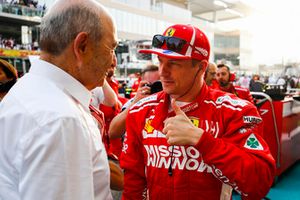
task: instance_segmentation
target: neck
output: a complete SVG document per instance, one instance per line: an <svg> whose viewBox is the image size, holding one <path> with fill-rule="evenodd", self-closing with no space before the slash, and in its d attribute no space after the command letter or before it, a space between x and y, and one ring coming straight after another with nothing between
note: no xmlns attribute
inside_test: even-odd
<svg viewBox="0 0 300 200"><path fill-rule="evenodd" d="M42 52L40 58L40 59L48 62L56 66L70 74L71 76L75 77L75 72L72 66L74 66L74 63L71 63L70 55L68 54L62 53L61 55L55 56L48 53Z"/></svg>
<svg viewBox="0 0 300 200"><path fill-rule="evenodd" d="M191 102L195 100L199 94L203 86L204 82L202 78L200 80L196 79L195 80L192 86L192 87L189 88L186 93L185 93L180 96L172 96L171 94L171 97L176 99L178 101L187 102ZM197 84L198 83L200 84Z"/></svg>
<svg viewBox="0 0 300 200"><path fill-rule="evenodd" d="M227 91L231 89L233 85L232 83L229 83L225 86L221 86L221 89L225 91Z"/></svg>

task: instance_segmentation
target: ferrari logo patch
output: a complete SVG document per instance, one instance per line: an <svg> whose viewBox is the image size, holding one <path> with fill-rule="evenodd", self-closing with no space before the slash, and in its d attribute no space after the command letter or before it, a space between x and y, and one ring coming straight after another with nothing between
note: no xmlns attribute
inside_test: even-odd
<svg viewBox="0 0 300 200"><path fill-rule="evenodd" d="M169 36L170 37L174 35L175 31L175 29L171 28L169 28L166 32L166 36Z"/></svg>
<svg viewBox="0 0 300 200"><path fill-rule="evenodd" d="M190 119L192 123L193 123L195 127L199 127L199 119L192 118Z"/></svg>

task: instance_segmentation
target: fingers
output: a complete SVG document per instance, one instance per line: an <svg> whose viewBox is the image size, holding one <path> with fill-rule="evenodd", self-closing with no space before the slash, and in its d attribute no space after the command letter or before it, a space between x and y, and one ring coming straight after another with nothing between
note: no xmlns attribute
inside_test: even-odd
<svg viewBox="0 0 300 200"><path fill-rule="evenodd" d="M141 80L139 84L139 88L141 88L147 84L149 84L147 81L143 80Z"/></svg>
<svg viewBox="0 0 300 200"><path fill-rule="evenodd" d="M171 101L171 105L176 115L183 115L181 114L185 115L185 114L181 109L176 103L175 99L172 99Z"/></svg>
<svg viewBox="0 0 300 200"><path fill-rule="evenodd" d="M145 95L149 95L151 90L150 87L146 86L141 86L143 87L139 87L137 91L137 95L141 95L139 96L145 97Z"/></svg>

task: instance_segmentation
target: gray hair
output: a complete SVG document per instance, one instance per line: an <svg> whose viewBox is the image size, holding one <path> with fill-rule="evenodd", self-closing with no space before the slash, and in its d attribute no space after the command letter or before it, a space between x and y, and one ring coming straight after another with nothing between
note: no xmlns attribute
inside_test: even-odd
<svg viewBox="0 0 300 200"><path fill-rule="evenodd" d="M64 9L58 13L49 14L44 17L41 23L40 40L40 46L41 50L49 53L55 55L60 55L65 49L76 37L78 33L83 32L87 32L91 40L95 41L100 40L102 36L102 32L101 28L102 26L99 15L94 9L91 9L84 5L76 4Z"/></svg>

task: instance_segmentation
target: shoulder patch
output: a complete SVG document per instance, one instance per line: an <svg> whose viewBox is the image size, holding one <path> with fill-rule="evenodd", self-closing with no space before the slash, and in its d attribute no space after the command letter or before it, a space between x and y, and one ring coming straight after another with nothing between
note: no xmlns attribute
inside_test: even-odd
<svg viewBox="0 0 300 200"><path fill-rule="evenodd" d="M145 103L155 101L157 100L157 95L152 95L148 96L138 101L138 102L134 105L139 106Z"/></svg>
<svg viewBox="0 0 300 200"><path fill-rule="evenodd" d="M141 110L147 107L156 106L162 101L163 101L163 99L158 102L158 98L157 94L153 95L152 95L144 98L135 103L130 109L129 113L139 112Z"/></svg>
<svg viewBox="0 0 300 200"><path fill-rule="evenodd" d="M218 97L216 101L216 104L221 104L225 102L226 102L232 105L233 106L239 106L243 107L247 105L247 102L245 100L239 99L234 99L227 95L219 97Z"/></svg>
<svg viewBox="0 0 300 200"><path fill-rule="evenodd" d="M244 145L245 148L252 150L263 150L263 147L258 140L254 134L252 133L247 139Z"/></svg>
<svg viewBox="0 0 300 200"><path fill-rule="evenodd" d="M243 116L243 120L245 124L258 124L262 122L262 119L260 117L254 116Z"/></svg>

